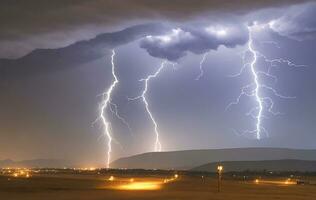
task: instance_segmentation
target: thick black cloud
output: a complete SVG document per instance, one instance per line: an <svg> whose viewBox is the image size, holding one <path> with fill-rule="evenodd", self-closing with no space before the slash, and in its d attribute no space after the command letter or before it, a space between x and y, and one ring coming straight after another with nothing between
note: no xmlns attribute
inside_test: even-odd
<svg viewBox="0 0 316 200"><path fill-rule="evenodd" d="M150 55L155 57L167 59L171 61L174 61L186 55L187 52L191 52L197 54L201 54L207 52L211 50L215 50L222 45L231 48L236 46L245 44L248 40L248 31L246 26L242 24L237 23L231 24L224 24L216 24L201 26L182 27L173 29L166 34L162 35L154 36L148 36L142 40L140 46L148 51Z"/></svg>
<svg viewBox="0 0 316 200"><path fill-rule="evenodd" d="M308 0L241 0L237 1L233 0L214 0L210 1L200 0L170 0L166 1L154 0L82 0L30 0L26 1L22 0L1 0L0 5L0 57L17 57L25 54L36 48L55 48L65 46L80 40L92 38L96 35L103 32L109 32L109 28L125 26L145 21L161 20L176 21L186 21L197 17L206 16L215 16L220 18L223 13L228 14L244 14L252 11L258 9L306 2Z"/></svg>
<svg viewBox="0 0 316 200"><path fill-rule="evenodd" d="M154 35L163 33L166 28L164 25L157 23L151 23L153 24L148 24L133 26L117 32L101 34L92 39L78 42L63 48L51 49L37 49L28 54L27 55L17 59L0 59L0 85L12 79L19 79L44 73L50 73L55 71L62 70L98 59L108 54L110 50L119 46L142 38L148 35Z"/></svg>

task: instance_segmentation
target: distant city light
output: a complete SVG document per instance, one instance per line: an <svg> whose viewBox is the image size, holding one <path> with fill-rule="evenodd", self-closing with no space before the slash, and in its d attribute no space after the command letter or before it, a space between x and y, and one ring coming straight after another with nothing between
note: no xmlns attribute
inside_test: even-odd
<svg viewBox="0 0 316 200"><path fill-rule="evenodd" d="M107 180L111 181L114 181L114 176L110 176L111 177Z"/></svg>

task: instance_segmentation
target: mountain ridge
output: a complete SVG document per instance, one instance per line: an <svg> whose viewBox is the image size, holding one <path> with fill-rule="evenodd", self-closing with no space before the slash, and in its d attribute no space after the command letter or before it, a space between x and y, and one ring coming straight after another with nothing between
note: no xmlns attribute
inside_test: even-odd
<svg viewBox="0 0 316 200"><path fill-rule="evenodd" d="M222 162L220 163L224 168L225 172L230 172L253 171L289 171L312 172L316 172L316 160L302 160L286 159L284 160L272 160L250 161L228 161ZM190 170L192 171L215 172L216 172L218 164L216 161L215 163L211 163L205 164L194 168Z"/></svg>
<svg viewBox="0 0 316 200"><path fill-rule="evenodd" d="M213 162L232 161L241 161L276 160L288 159L309 160L316 160L316 150L312 149L301 149L279 148L258 148L251 147L247 148L238 148L216 149L189 150L165 152L150 152L136 155L128 157L120 158L116 160L111 163L111 167L116 168L133 168L156 169L179 169L188 170L201 165Z"/></svg>
<svg viewBox="0 0 316 200"><path fill-rule="evenodd" d="M75 165L69 161L60 159L36 159L26 160L16 161L9 159L3 159L5 160L0 160L0 167L3 168L9 168L7 167L15 168L19 168L17 167L24 168L58 168L71 167Z"/></svg>

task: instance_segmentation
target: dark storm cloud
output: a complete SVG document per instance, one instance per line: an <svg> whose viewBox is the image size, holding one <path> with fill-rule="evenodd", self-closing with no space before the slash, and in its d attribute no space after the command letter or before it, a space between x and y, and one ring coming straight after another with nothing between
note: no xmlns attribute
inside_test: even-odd
<svg viewBox="0 0 316 200"><path fill-rule="evenodd" d="M227 47L232 48L236 46L245 44L248 40L248 31L246 26L242 24L237 23L231 24L225 24L221 23L219 24L215 24L204 26L196 26L176 28L172 29L171 31L164 35L152 36L148 36L142 40L140 46L145 49L152 56L167 59L171 61L175 61L184 56L189 52L197 54L201 54L207 52L211 50L215 50L222 45Z"/></svg>
<svg viewBox="0 0 316 200"><path fill-rule="evenodd" d="M316 3L311 3L305 5L299 6L295 6L289 9L288 10L283 16L276 20L273 20L270 25L273 30L283 36L285 36L293 39L300 40L312 39L316 38Z"/></svg>
<svg viewBox="0 0 316 200"><path fill-rule="evenodd" d="M153 23L141 25L133 26L117 32L101 34L92 39L78 42L63 48L51 49L39 49L35 50L23 57L16 59L0 59L0 85L5 80L15 79L25 77L36 75L42 73L47 73L59 70L67 69L67 68L90 62L105 56L109 50L139 39L149 35L161 34L166 28L165 26L159 23Z"/></svg>
<svg viewBox="0 0 316 200"><path fill-rule="evenodd" d="M266 8L305 2L305 0L244 0L237 1L231 0L214 0L210 1L200 0L171 0L167 1L151 0L131 0L127 1L123 0L64 0L34 0L22 1L2 0L0 3L0 22L1 26L0 35L0 57L16 57L24 54L36 48L53 48L66 46L79 40L92 38L96 35L103 32L110 27L124 26L137 21L167 20L176 21L188 20L197 17L210 15L220 17L221 13L234 14L244 14L256 9Z"/></svg>

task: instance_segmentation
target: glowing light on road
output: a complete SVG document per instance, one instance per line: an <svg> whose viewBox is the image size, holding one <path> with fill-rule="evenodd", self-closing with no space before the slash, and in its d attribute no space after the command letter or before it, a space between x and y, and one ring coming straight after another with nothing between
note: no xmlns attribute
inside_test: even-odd
<svg viewBox="0 0 316 200"><path fill-rule="evenodd" d="M132 178L128 180L119 180L119 182L124 182L118 185L110 186L110 188L118 190L158 190L162 188L164 184L168 184L168 183L176 181L177 178L179 177L178 174L175 174L172 178L166 179L153 179L135 180Z"/></svg>
<svg viewBox="0 0 316 200"><path fill-rule="evenodd" d="M117 187L116 188L116 189L121 190L157 190L161 188L162 182L154 181L150 182L150 181L148 182L134 182L126 184L121 185Z"/></svg>
<svg viewBox="0 0 316 200"><path fill-rule="evenodd" d="M115 177L114 179L114 176L110 176L108 180L110 181L114 181Z"/></svg>
<svg viewBox="0 0 316 200"><path fill-rule="evenodd" d="M257 184L275 185L281 185L279 186L290 185L294 185L298 184L296 182L291 180L292 179L288 179L284 181L285 180L263 180L255 179L254 183Z"/></svg>

